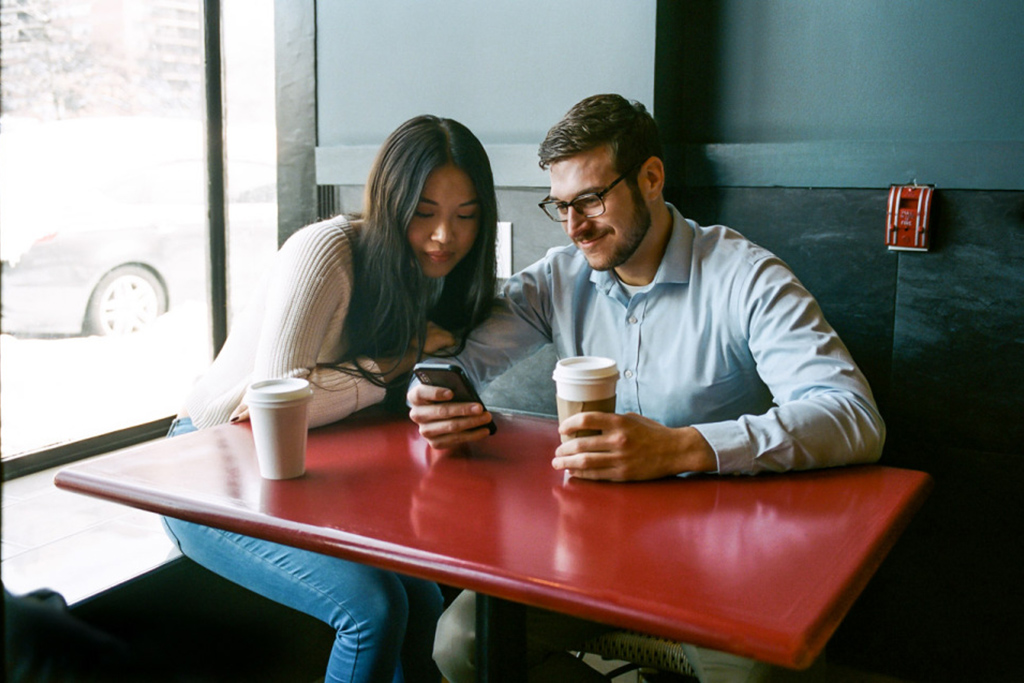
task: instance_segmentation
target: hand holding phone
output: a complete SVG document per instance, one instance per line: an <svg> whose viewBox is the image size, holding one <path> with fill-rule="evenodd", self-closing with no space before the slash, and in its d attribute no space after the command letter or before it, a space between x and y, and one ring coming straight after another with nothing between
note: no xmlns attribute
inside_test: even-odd
<svg viewBox="0 0 1024 683"><path fill-rule="evenodd" d="M447 388L453 392L453 402L479 403L486 412L486 407L463 369L457 365L438 361L423 361L414 365L413 374L423 384ZM497 427L493 420L485 425L491 434L496 433Z"/></svg>

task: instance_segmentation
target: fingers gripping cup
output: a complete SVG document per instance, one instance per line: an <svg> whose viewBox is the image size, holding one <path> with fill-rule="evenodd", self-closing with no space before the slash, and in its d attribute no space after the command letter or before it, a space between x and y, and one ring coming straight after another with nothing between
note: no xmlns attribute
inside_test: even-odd
<svg viewBox="0 0 1024 683"><path fill-rule="evenodd" d="M245 401L248 406L260 473L265 479L285 479L299 477L305 473L305 456L308 427L307 407L313 393L307 380L295 378L258 381L250 385L245 396Z"/></svg>
<svg viewBox="0 0 1024 683"><path fill-rule="evenodd" d="M560 360L556 365L553 375L556 385L556 398L559 423L576 413L593 411L608 412L615 412L616 396L616 384L620 376L615 361L607 358L592 356L579 356ZM580 430L571 435L562 435L561 440L565 442L577 437L599 433L591 430Z"/></svg>

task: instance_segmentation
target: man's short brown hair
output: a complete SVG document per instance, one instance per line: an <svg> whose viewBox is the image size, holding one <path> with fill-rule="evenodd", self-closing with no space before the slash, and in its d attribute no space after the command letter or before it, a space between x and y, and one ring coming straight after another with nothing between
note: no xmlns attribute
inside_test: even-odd
<svg viewBox="0 0 1024 683"><path fill-rule="evenodd" d="M602 94L589 97L574 105L561 120L550 129L539 149L539 166L546 170L553 163L586 151L605 145L610 147L616 172L621 173L638 166L652 156L662 158L662 148L656 123L642 103L629 100L617 94ZM627 179L632 185L636 179Z"/></svg>

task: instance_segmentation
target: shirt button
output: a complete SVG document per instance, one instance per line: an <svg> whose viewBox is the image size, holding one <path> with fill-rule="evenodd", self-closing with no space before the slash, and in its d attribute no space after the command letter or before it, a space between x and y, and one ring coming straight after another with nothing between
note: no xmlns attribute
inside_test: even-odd
<svg viewBox="0 0 1024 683"><path fill-rule="evenodd" d="M632 378L634 373L630 370L626 370L624 373L624 377L628 379Z"/></svg>
<svg viewBox="0 0 1024 683"><path fill-rule="evenodd" d="M631 324L636 324L638 321L636 317L635 316L631 316L630 318L629 316L628 322Z"/></svg>

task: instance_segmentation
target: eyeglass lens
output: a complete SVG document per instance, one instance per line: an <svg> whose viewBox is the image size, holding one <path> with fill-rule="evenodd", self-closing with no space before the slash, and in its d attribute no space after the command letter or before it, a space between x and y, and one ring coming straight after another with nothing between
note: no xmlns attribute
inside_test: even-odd
<svg viewBox="0 0 1024 683"><path fill-rule="evenodd" d="M575 211L579 214L589 218L598 216L604 213L605 209L602 199L596 194L586 194L578 197L571 202L566 203L558 202L545 203L543 207L550 217L561 222L565 222L568 218L569 206L572 206Z"/></svg>

